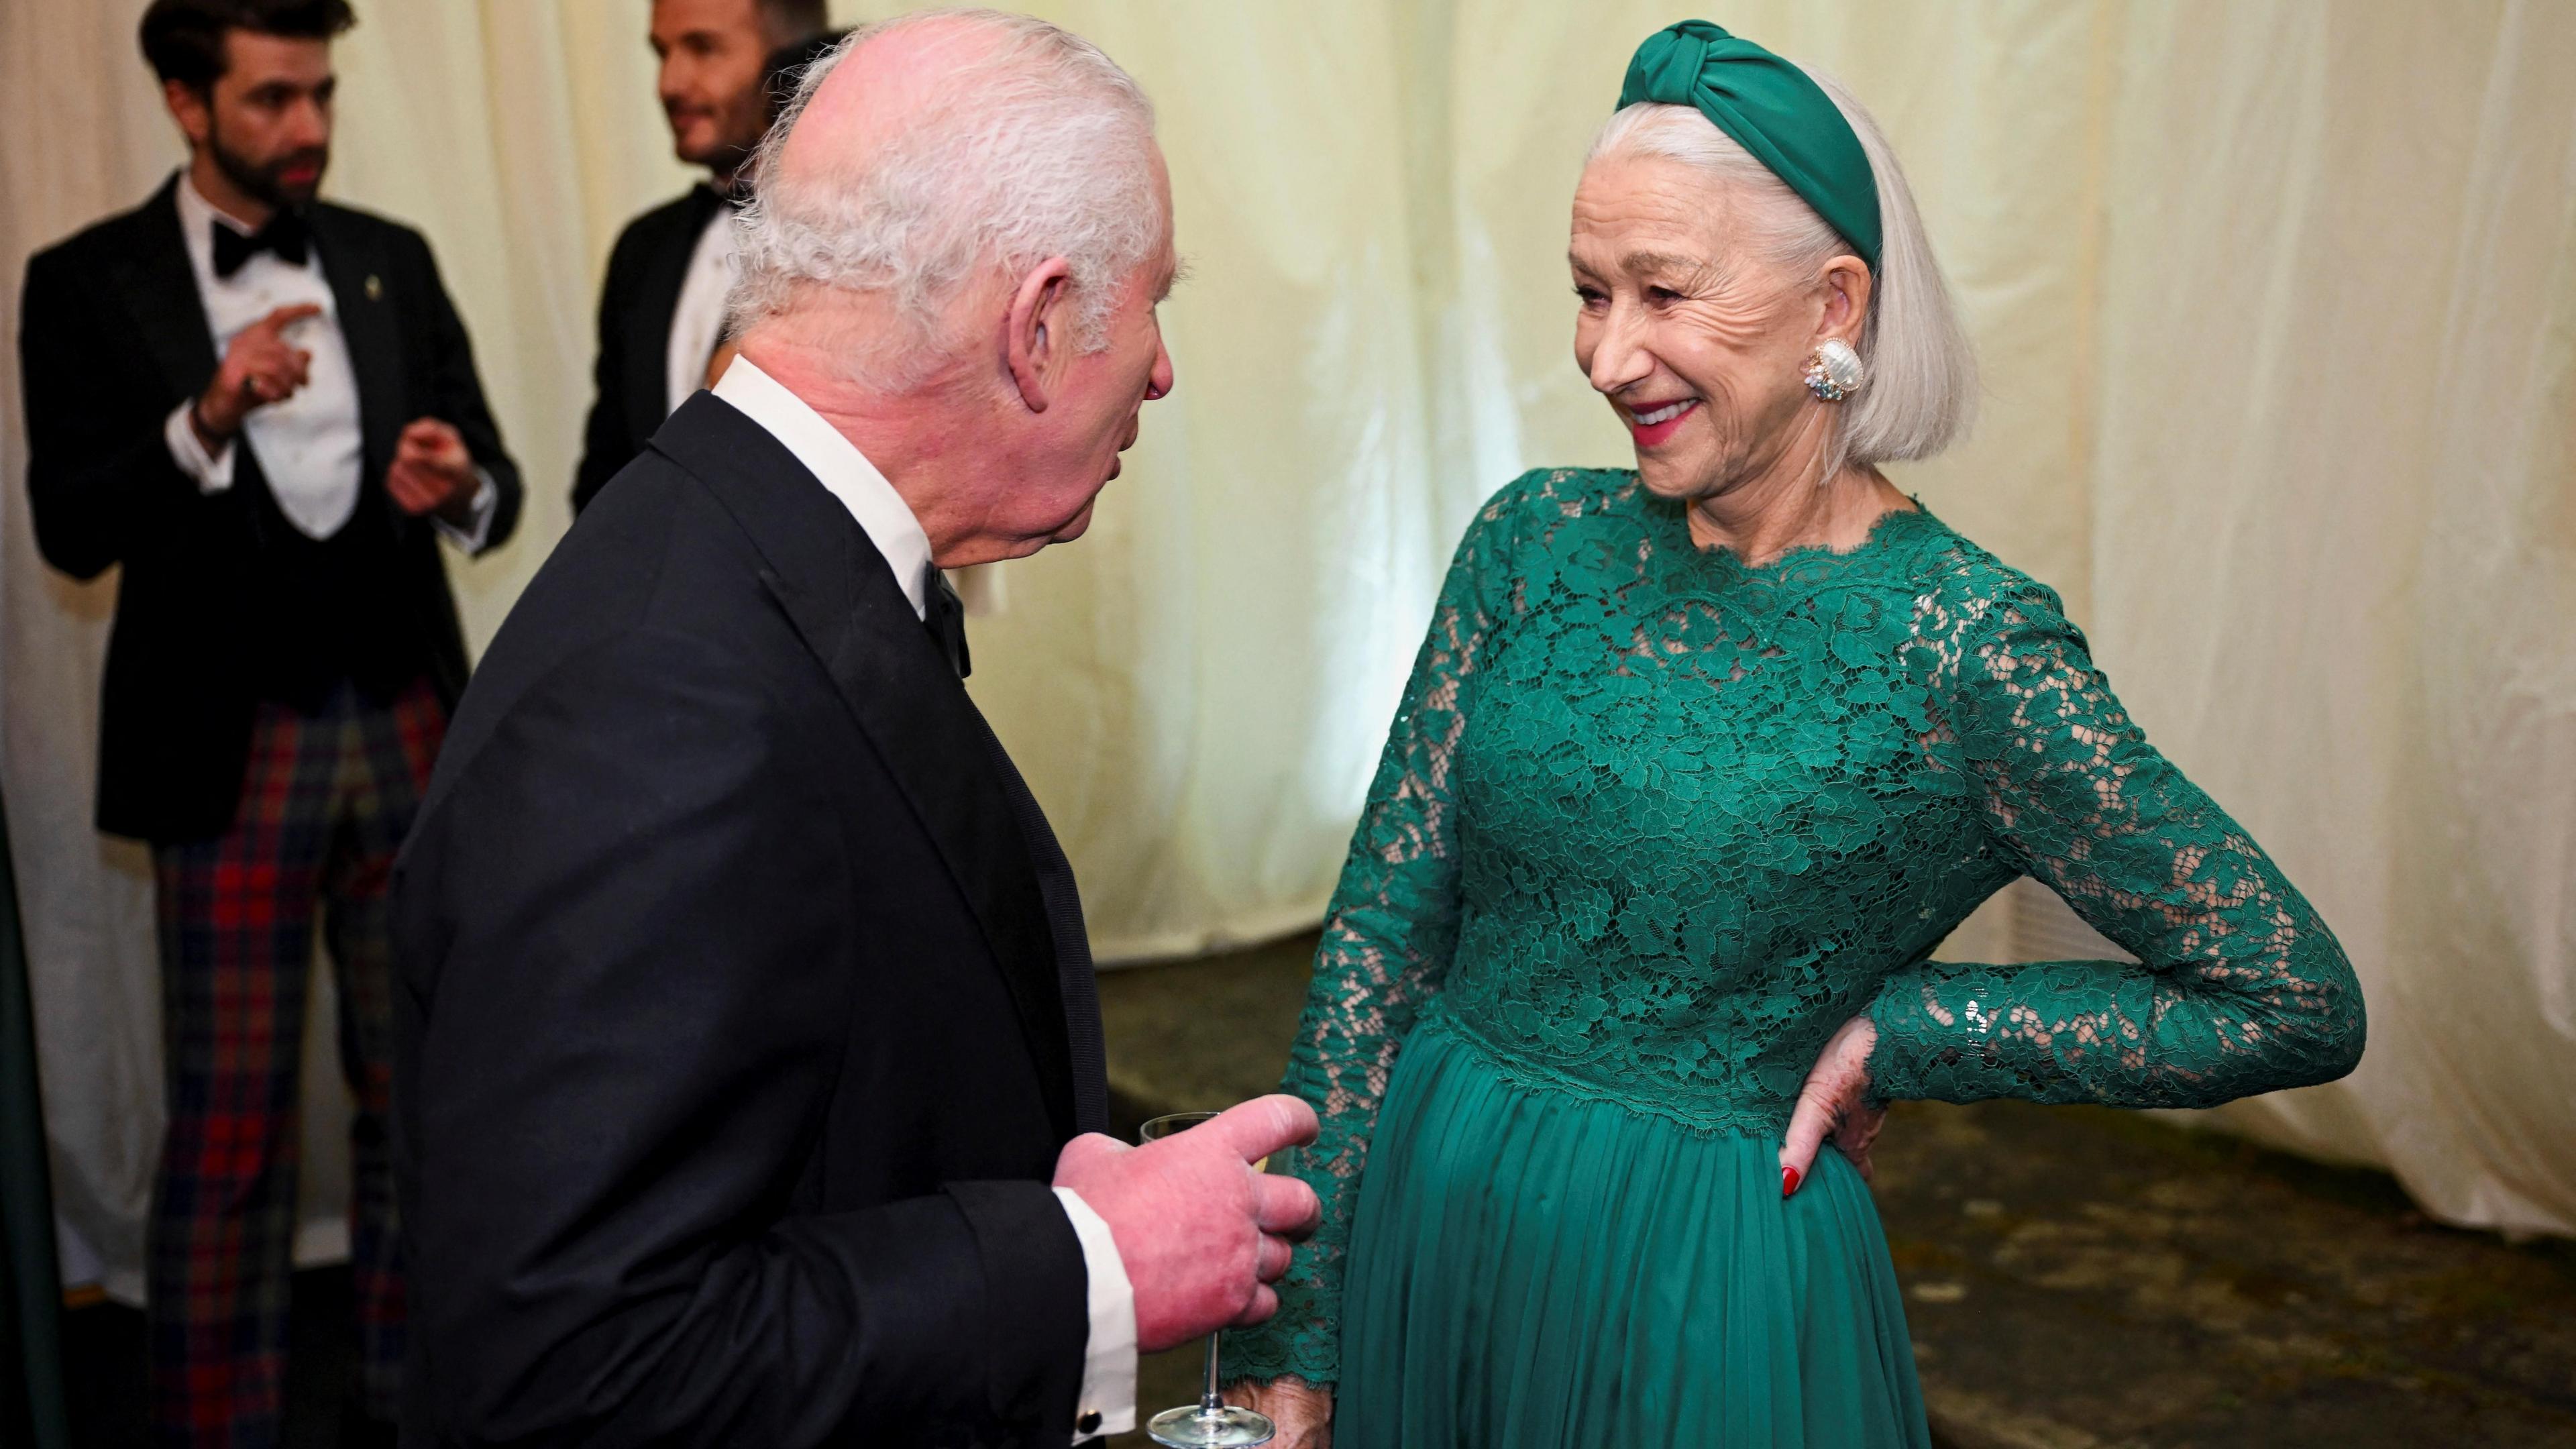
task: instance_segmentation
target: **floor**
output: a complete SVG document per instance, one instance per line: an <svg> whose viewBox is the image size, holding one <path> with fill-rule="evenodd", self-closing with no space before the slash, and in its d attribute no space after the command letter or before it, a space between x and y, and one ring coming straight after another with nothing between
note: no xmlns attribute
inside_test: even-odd
<svg viewBox="0 0 2576 1449"><path fill-rule="evenodd" d="M2327 1169L2133 1113L1995 1104L1899 1106L1881 1142L1876 1190L1907 1302L1935 1436L1946 1449L2393 1449L2402 1445L2576 1446L2576 1242L2512 1243L2427 1222L2384 1175ZM1116 1113L1127 1127L1156 1112L1226 1105L1274 1085L1304 996L1311 935L1220 958L1108 973L1101 984ZM142 1443L142 1319L133 1310L100 1305L67 1316L80 1444L115 1449ZM331 1446L350 1369L347 1274L326 1269L297 1275L289 1449ZM1148 1411L1194 1398L1200 1355L1194 1346L1147 1360L1139 1401Z"/></svg>
<svg viewBox="0 0 2576 1449"><path fill-rule="evenodd" d="M148 1443L144 1314L115 1303L101 1303L66 1313L64 1347L75 1449L140 1449ZM297 1272L293 1284L291 1341L283 1449L338 1449L344 1404L356 1371L351 1281L346 1267L325 1267Z"/></svg>

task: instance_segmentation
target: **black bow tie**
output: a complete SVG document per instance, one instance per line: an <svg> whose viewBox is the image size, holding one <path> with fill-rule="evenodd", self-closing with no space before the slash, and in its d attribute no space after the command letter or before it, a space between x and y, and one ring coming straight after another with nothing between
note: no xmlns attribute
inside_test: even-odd
<svg viewBox="0 0 2576 1449"><path fill-rule="evenodd" d="M927 566L924 592L925 612L924 624L961 679L971 675L971 661L966 640L963 603L942 572L934 563Z"/></svg>
<svg viewBox="0 0 2576 1449"><path fill-rule="evenodd" d="M300 267L308 260L310 242L309 230L303 218L291 210L280 209L257 231L246 235L220 220L212 223L213 263L218 278L229 278L261 251L272 251L282 262Z"/></svg>

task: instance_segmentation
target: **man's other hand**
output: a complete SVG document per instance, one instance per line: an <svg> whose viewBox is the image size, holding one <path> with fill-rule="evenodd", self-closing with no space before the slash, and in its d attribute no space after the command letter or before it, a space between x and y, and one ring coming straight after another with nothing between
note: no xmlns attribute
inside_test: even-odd
<svg viewBox="0 0 2576 1449"><path fill-rule="evenodd" d="M1314 1232L1320 1207L1312 1189L1294 1177L1263 1175L1253 1166L1274 1152L1313 1141L1320 1127L1312 1109L1296 1097L1276 1094L1241 1104L1194 1128L1135 1148L1095 1133L1076 1138L1060 1155L1053 1185L1073 1190L1109 1225L1133 1290L1139 1347L1159 1352L1221 1328L1259 1322L1277 1311L1274 1283L1288 1269L1293 1243Z"/></svg>
<svg viewBox="0 0 2576 1449"><path fill-rule="evenodd" d="M473 460L457 429L443 421L425 416L408 424L398 438L396 452L386 478L386 488L397 505L412 516L435 513L460 527L468 518L479 482Z"/></svg>

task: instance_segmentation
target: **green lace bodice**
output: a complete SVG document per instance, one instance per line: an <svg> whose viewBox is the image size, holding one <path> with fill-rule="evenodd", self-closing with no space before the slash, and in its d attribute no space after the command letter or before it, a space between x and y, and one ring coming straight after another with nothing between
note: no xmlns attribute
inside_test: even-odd
<svg viewBox="0 0 2576 1449"><path fill-rule="evenodd" d="M1325 1201L1324 1228L1291 1269L1277 1319L1230 1340L1234 1375L1333 1381L1345 1240L1373 1126L1402 1039L1430 1011L1523 1083L1610 1100L1696 1130L1776 1137L1823 1043L1853 1015L1874 1017L1873 1089L1883 1097L2195 1106L2342 1075L2361 1048L2361 998L2343 952L2311 908L2239 826L2148 744L2120 707L2054 595L1922 512L1890 513L1854 552L1797 551L1761 568L1691 544L1682 507L1652 498L1628 471L1546 470L1526 475L1488 501L1461 542L1382 759L1330 912L1284 1088L1317 1105L1324 1131L1304 1170ZM1988 966L1930 962L1927 954L1984 899L2022 873L2038 877L2139 960Z"/></svg>

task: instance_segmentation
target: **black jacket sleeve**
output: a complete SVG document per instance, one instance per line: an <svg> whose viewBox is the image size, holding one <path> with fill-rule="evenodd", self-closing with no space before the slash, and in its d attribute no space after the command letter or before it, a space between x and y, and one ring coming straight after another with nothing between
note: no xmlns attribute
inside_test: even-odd
<svg viewBox="0 0 2576 1449"><path fill-rule="evenodd" d="M752 670L695 638L632 632L573 656L517 698L429 804L396 883L402 974L397 1147L412 1278L413 1414L443 1444L741 1445L1062 1443L1078 1392L1087 1318L1081 1248L1056 1198L1039 1182L968 1183L854 1212L799 1210L826 1104L846 1071L853 1015L871 1010L870 975L920 964L871 961L869 932L850 904L852 856L831 798L796 763L812 756Z"/></svg>
<svg viewBox="0 0 2576 1449"><path fill-rule="evenodd" d="M66 251L32 258L23 285L19 346L29 452L28 486L37 548L49 564L77 579L90 579L115 563L152 552L176 549L231 523L240 503L228 494L206 494L172 460L162 430L171 401L152 408L144 399L153 388L127 375L109 349L117 333L96 314L103 284Z"/></svg>
<svg viewBox="0 0 2576 1449"><path fill-rule="evenodd" d="M582 456L577 465L572 500L576 513L585 508L612 476L631 461L636 451L627 427L630 406L626 386L630 301L641 248L640 225L630 225L613 248L602 288L597 318L597 349L594 365L595 398L585 424Z"/></svg>
<svg viewBox="0 0 2576 1449"><path fill-rule="evenodd" d="M524 500L524 487L517 465L507 452L489 408L475 366L470 339L446 289L426 241L410 233L419 250L418 264L425 273L430 304L426 321L431 361L432 414L456 427L477 465L491 477L498 495L492 521L481 552L503 545L515 532Z"/></svg>

